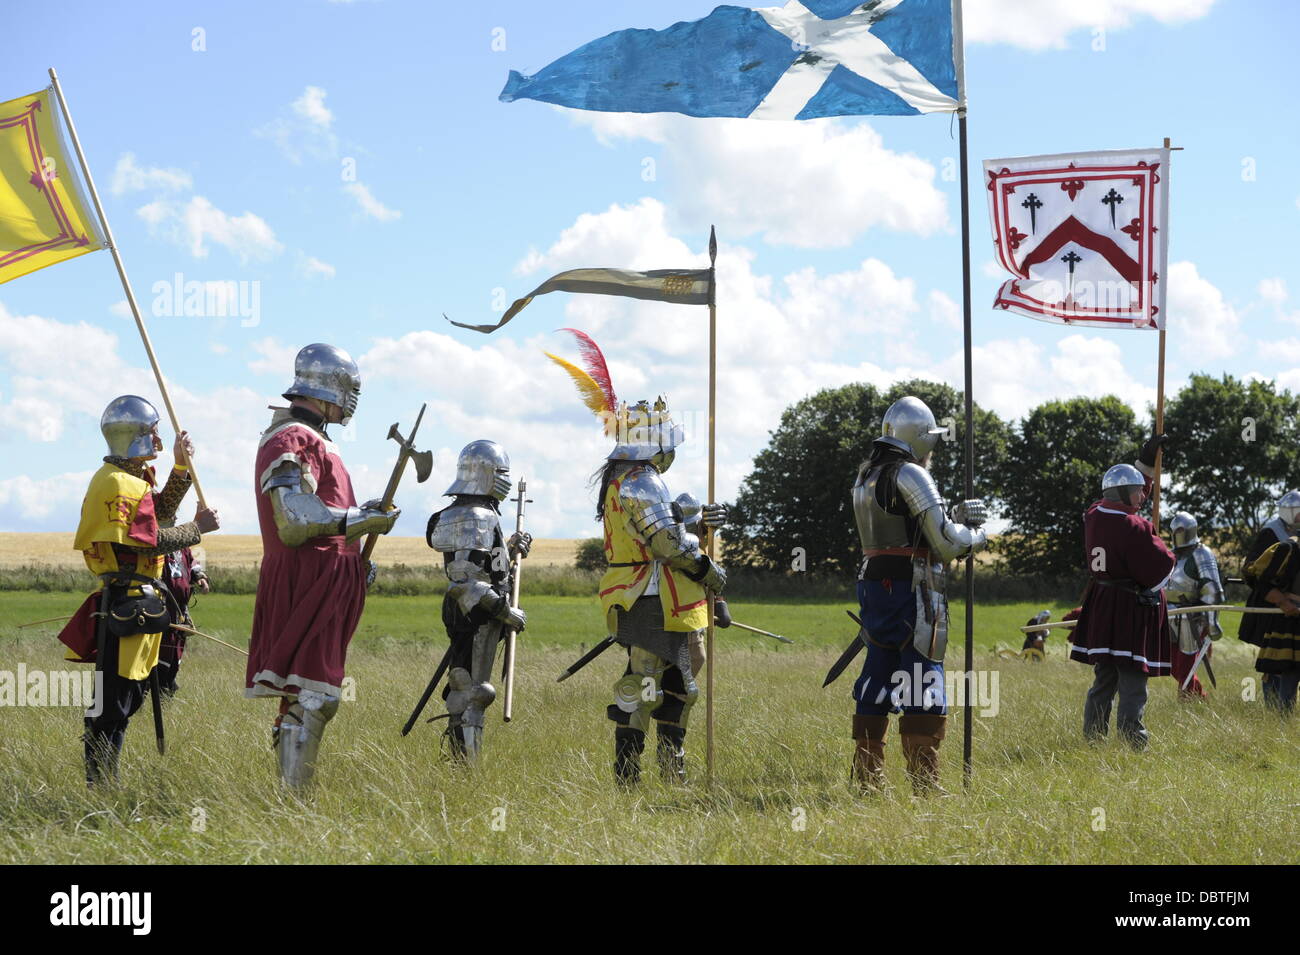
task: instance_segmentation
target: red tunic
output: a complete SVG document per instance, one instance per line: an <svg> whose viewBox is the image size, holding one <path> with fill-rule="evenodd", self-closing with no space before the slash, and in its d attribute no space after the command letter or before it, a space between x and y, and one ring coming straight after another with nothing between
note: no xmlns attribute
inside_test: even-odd
<svg viewBox="0 0 1300 955"><path fill-rule="evenodd" d="M1099 586L1098 581L1130 582L1148 590L1161 584L1173 568L1175 557L1153 529L1151 522L1118 503L1098 500L1084 515L1086 557L1092 576L1072 639L1071 659L1086 663L1095 663L1110 657L1118 666L1137 669L1152 676L1169 675L1171 650L1164 591L1159 592L1157 606L1142 606L1136 593L1118 586ZM1099 547L1105 555L1104 570L1094 570Z"/></svg>
<svg viewBox="0 0 1300 955"><path fill-rule="evenodd" d="M309 426L279 411L261 440L254 473L256 500L263 550L250 645L245 695L251 697L272 695L295 696L304 688L340 696L347 648L364 607L366 568L360 554L360 541L347 543L342 535L318 537L292 549L280 541L269 496L261 491L263 476L284 460L296 460L303 472L304 487L331 508L356 506L351 483L336 446Z"/></svg>

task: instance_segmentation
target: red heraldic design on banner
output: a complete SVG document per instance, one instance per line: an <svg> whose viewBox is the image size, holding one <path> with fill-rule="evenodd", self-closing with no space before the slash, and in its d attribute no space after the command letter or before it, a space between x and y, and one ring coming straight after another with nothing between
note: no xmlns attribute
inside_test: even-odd
<svg viewBox="0 0 1300 955"><path fill-rule="evenodd" d="M1167 212L1169 149L1157 149L1093 152L984 161L996 259L1013 277L1000 288L994 306L1049 322L1106 327L1164 328L1167 263Z"/></svg>
<svg viewBox="0 0 1300 955"><path fill-rule="evenodd" d="M294 459L302 469L304 483L327 507L356 507L351 481L335 444L297 420L277 424L263 436L255 464L254 483L263 550L247 669L246 696L296 696L304 688L340 697L347 649L364 607L367 571L360 554L361 541L346 542L344 535L315 538L294 549L281 543L269 496L261 492L262 476L283 460Z"/></svg>
<svg viewBox="0 0 1300 955"><path fill-rule="evenodd" d="M1117 666L1139 669L1152 677L1171 674L1171 643L1167 627L1167 610L1165 592L1159 591L1157 604L1144 606L1132 585L1147 589L1158 587L1166 580L1175 563L1175 557L1147 519L1112 501L1097 501L1084 514L1085 552L1091 564L1104 557L1104 569L1091 569L1091 578L1072 639L1071 659L1093 665L1109 655Z"/></svg>

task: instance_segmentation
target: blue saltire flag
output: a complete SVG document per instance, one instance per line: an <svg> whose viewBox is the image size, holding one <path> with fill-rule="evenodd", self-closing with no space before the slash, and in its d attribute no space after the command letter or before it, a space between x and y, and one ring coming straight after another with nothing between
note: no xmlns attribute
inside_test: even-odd
<svg viewBox="0 0 1300 955"><path fill-rule="evenodd" d="M702 20L678 23L664 30L632 29L618 31L580 47L529 77L511 70L500 100L532 99L578 109L623 112L675 112L700 117L741 117L791 120L846 115L900 115L957 110L959 95L954 51L952 0L790 0L784 7L752 8L720 6Z"/></svg>

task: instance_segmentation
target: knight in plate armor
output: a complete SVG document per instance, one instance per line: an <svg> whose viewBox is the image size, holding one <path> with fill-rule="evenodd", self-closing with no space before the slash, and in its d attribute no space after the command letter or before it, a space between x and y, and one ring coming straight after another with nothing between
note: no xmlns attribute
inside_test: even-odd
<svg viewBox="0 0 1300 955"><path fill-rule="evenodd" d="M281 780L290 790L301 790L311 784L323 735L342 699L346 650L359 621L374 568L361 558L361 540L371 533L388 534L401 511L383 508L377 499L358 507L339 449L326 430L330 424L348 425L357 407L361 381L357 365L344 350L319 342L302 348L295 359L295 379L283 395L292 405L275 409L270 426L261 438L253 472L263 550L249 651L245 696L279 698L280 707L272 735Z"/></svg>
<svg viewBox="0 0 1300 955"><path fill-rule="evenodd" d="M1224 591L1214 553L1200 540L1196 518L1188 512L1181 511L1172 516L1169 526L1176 561L1164 588L1168 602L1175 607L1220 605L1224 602ZM1169 616L1173 645L1171 649L1171 670L1179 688L1180 697L1186 699L1203 699L1207 695L1199 679L1191 670L1206 641L1217 641L1222 634L1217 611L1179 614ZM1212 651L1206 646L1206 660Z"/></svg>
<svg viewBox="0 0 1300 955"><path fill-rule="evenodd" d="M948 632L946 581L948 563L978 552L986 546L986 509L980 500L962 501L949 512L928 469L931 455L945 429L937 427L933 413L921 400L911 396L899 399L885 412L881 436L874 440L870 457L861 467L852 491L852 503L864 557L857 584L866 648L865 664L853 690L856 709L851 729L855 745L853 773L863 791L879 790L884 784L885 741L890 713L901 713L898 727L909 779L916 794L939 791L939 746L945 735L947 715L943 664Z"/></svg>
<svg viewBox="0 0 1300 955"><path fill-rule="evenodd" d="M505 540L500 524L499 507L511 490L510 463L504 448L491 440L477 440L467 445L459 454L456 478L443 495L453 497L451 505L431 515L425 532L428 545L442 554L448 583L441 612L451 645L447 686L443 694L449 717L448 735L453 758L469 763L476 762L481 750L486 709L497 695L490 680L498 646L506 629L522 631L527 623L524 610L511 606L511 570L514 557L526 557L533 541L530 534L517 534Z"/></svg>
<svg viewBox="0 0 1300 955"><path fill-rule="evenodd" d="M1254 669L1262 675L1262 694L1265 704L1284 714L1293 710L1300 685L1300 597L1300 539L1300 492L1291 490L1279 498L1276 515L1261 528L1247 553L1241 577L1252 588L1247 607L1280 608L1283 615L1242 614L1238 635L1242 641L1259 647Z"/></svg>
<svg viewBox="0 0 1300 955"><path fill-rule="evenodd" d="M144 700L149 676L158 666L164 631L176 615L162 580L167 559L180 550L199 543L203 534L218 530L218 513L200 505L193 521L175 524L174 516L193 479L188 466L194 449L186 431L177 436L173 451L174 465L162 490L157 490L152 462L164 446L158 434L159 414L150 402L134 394L114 398L101 416L101 428L109 453L91 480L83 502L74 547L81 552L88 568L98 579L101 590L90 596L59 635L71 660L95 663L102 676L93 706L85 718L84 757L88 785L115 781L128 722ZM144 607L153 602L160 613L135 616L143 625L137 633L122 632L108 623L119 608Z"/></svg>
<svg viewBox="0 0 1300 955"><path fill-rule="evenodd" d="M700 505L692 495L672 496L664 479L684 438L683 429L674 422L664 398L630 404L617 401L601 351L585 334L575 331L589 371L551 355L575 380L590 409L598 415L614 444L600 473L597 518L602 521L607 569L598 587L608 633L628 650L628 664L614 687L614 701L606 711L615 728L614 774L620 785L633 786L640 780L640 761L651 725L655 729L657 758L662 776L672 782L685 782L685 742L689 715L700 694L696 678L705 663L704 637L711 596L721 595L727 579L723 568L701 549L700 534L725 525L727 510L724 504ZM729 625L725 602L717 600L714 613L720 625Z"/></svg>

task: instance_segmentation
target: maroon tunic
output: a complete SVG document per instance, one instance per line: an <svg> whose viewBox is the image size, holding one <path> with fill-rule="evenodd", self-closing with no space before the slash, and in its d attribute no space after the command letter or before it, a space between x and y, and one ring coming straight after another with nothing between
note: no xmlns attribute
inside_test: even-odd
<svg viewBox="0 0 1300 955"><path fill-rule="evenodd" d="M1072 640L1071 659L1094 664L1107 657L1120 667L1137 669L1152 676L1170 675L1170 648L1165 595L1160 591L1157 605L1143 606L1134 590L1125 588L1125 584L1150 589L1161 585L1172 569L1176 558L1147 521L1132 509L1111 501L1097 501L1084 514L1085 551L1092 579L1087 589ZM1092 570L1098 547L1104 549L1105 571ZM1097 581L1114 581L1122 586L1102 586Z"/></svg>
<svg viewBox="0 0 1300 955"><path fill-rule="evenodd" d="M293 696L307 688L339 697L343 681L346 650L361 616L365 598L366 566L360 555L360 541L347 543L342 535L317 537L294 549L284 545L279 537L269 496L261 491L263 478L282 461L297 461L303 472L304 487L331 508L356 506L351 483L336 446L308 425L279 410L261 441L254 473L258 515L263 544L263 556L255 604L245 695L251 697L272 695Z"/></svg>

